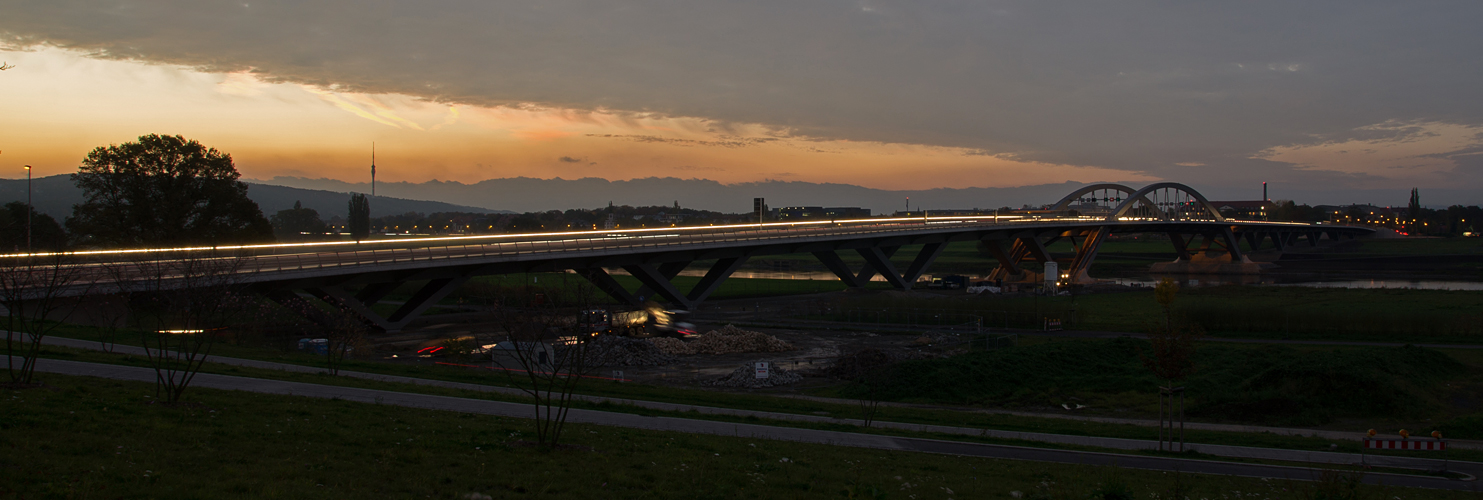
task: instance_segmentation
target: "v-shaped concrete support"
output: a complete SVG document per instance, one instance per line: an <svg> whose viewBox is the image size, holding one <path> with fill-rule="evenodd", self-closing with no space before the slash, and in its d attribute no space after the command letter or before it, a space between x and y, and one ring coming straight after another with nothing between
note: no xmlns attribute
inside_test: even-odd
<svg viewBox="0 0 1483 500"><path fill-rule="evenodd" d="M680 292L655 266L648 264L636 264L622 267L636 278L645 286L653 290L663 298L673 303L678 304L687 309L692 308L694 303L685 295Z"/></svg>
<svg viewBox="0 0 1483 500"><path fill-rule="evenodd" d="M608 273L603 268L581 268L573 270L579 275L585 278L600 290L622 303L632 306L640 306L642 302L634 294L630 293Z"/></svg>
<svg viewBox="0 0 1483 500"><path fill-rule="evenodd" d="M683 262L670 262L660 263L657 267L658 273L666 281L670 281L674 278L690 264L690 262ZM648 297L653 295L655 291L646 285L641 285L639 289L635 293L636 296Z"/></svg>
<svg viewBox="0 0 1483 500"><path fill-rule="evenodd" d="M368 303L358 299L352 294L337 286L327 286L323 287L305 289L308 293L333 306L350 312L360 317L367 323L374 327L383 331L394 331L400 329L368 307L376 302Z"/></svg>
<svg viewBox="0 0 1483 500"><path fill-rule="evenodd" d="M857 276L839 256L835 251L831 250L813 252L813 255L817 258L848 287L855 288L863 287L865 283L858 280Z"/></svg>
<svg viewBox="0 0 1483 500"><path fill-rule="evenodd" d="M332 305L349 311L359 316L369 324L385 332L395 332L400 330L469 279L469 274L450 278L442 278L430 280L392 314L384 318L372 310L372 306L397 287L396 284L385 284L369 285L357 294L353 294L338 286L329 286L305 289L311 294Z"/></svg>
<svg viewBox="0 0 1483 500"><path fill-rule="evenodd" d="M1106 239L1110 232L1109 228L1104 226L1087 232L1086 236L1077 248L1077 252L1068 273L1074 283L1092 283L1096 281L1089 276L1089 269L1096 257L1101 245Z"/></svg>
<svg viewBox="0 0 1483 500"><path fill-rule="evenodd" d="M914 284L917 280L925 271L941 254L948 244L945 243L926 243L902 276L903 281L908 284L908 289L910 284Z"/></svg>
<svg viewBox="0 0 1483 500"><path fill-rule="evenodd" d="M863 267L861 271L856 277L856 282L863 286L869 282L877 273L877 269L867 263ZM889 259L899 250L900 246L879 247L881 254L885 259Z"/></svg>
<svg viewBox="0 0 1483 500"><path fill-rule="evenodd" d="M904 281L889 258L881 248L870 247L856 250L865 259L866 269L872 269L884 277L896 288L902 290L910 290L910 284Z"/></svg>
<svg viewBox="0 0 1483 500"><path fill-rule="evenodd" d="M748 257L744 257L718 259L708 271L706 275L696 284L687 297L690 301L689 308L703 301L711 294L728 278L747 261Z"/></svg>

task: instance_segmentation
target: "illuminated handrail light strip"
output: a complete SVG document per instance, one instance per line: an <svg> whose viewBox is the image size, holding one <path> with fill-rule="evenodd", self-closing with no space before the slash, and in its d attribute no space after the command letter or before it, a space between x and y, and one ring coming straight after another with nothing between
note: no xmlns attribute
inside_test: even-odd
<svg viewBox="0 0 1483 500"><path fill-rule="evenodd" d="M325 247L359 245L421 243L426 242L479 240L590 235L599 236L609 236L619 233L651 233L663 231L691 231L803 226L814 225L880 223L892 222L949 221L969 220L975 222L1023 219L1023 216L1013 215L990 216L902 217L898 218L833 220L740 224L716 226L695 226L625 229L605 229L578 231L418 238L387 240L365 240L211 246L74 251L66 252L47 252L0 254L0 258L139 254L148 253L214 251Z"/></svg>
<svg viewBox="0 0 1483 500"><path fill-rule="evenodd" d="M1103 217L1085 216L1044 218L1015 215L975 216L905 217L878 219L823 220L713 226L698 226L600 230L440 237L387 240L367 240L269 244L103 250L0 254L0 258L139 254L148 253L302 248L386 244L391 245L427 242L504 239L535 237L588 236L600 236L604 239L616 238L645 237L644 233L761 228L772 228L836 224L873 224L902 222L969 223L987 221L1010 222L1105 221ZM1312 225L1303 223L1226 219L1229 223L1272 225ZM1135 221L1180 222L1123 216L1118 221ZM651 237L662 237L678 235L656 235ZM529 243L537 243L544 240L533 240ZM554 242L573 240L548 240Z"/></svg>
<svg viewBox="0 0 1483 500"><path fill-rule="evenodd" d="M511 239L537 237L588 236L617 237L644 236L636 233L681 232L758 228L774 228L839 224L871 224L926 221L938 223L969 223L986 221L1007 222L1102 221L1101 217L1085 216L1042 218L1016 215L980 216L901 217L874 219L827 220L740 224L716 226L694 226L624 229L609 229L557 232L438 237L385 240L367 240L264 244L132 249L0 254L0 258L141 254L148 253L247 250L373 245L393 245L413 243ZM1236 222L1244 224L1294 225L1290 222L1252 221L1228 219L1227 222ZM1157 220L1133 216L1123 216L1118 221Z"/></svg>

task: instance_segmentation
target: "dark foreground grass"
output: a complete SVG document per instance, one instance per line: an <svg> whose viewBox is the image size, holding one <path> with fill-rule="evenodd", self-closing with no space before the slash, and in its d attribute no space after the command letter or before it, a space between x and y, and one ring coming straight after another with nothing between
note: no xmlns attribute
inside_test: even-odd
<svg viewBox="0 0 1483 500"><path fill-rule="evenodd" d="M880 409L876 420L916 424L945 425L973 429L988 429L1148 440L1156 440L1156 429L1147 426L957 410L945 408L895 407L888 405ZM860 407L852 403L833 403L768 395L684 389L636 384L582 383L579 393L611 396L618 389L629 397L644 400L850 419L860 419ZM1101 449L1004 439L976 435L926 433L881 427L864 428L841 422L808 422L698 413L693 411L665 411L624 404L576 401L573 406L578 408L635 414L827 430L1040 447L1105 451ZM374 381L360 378L331 376L324 372L310 373L233 366L208 362L203 365L203 373L466 398L529 403L528 397L429 385ZM1313 451L1361 452L1357 441L1335 440L1318 437L1189 429L1186 442ZM143 367L150 366L142 357L54 347L43 348L42 355L48 358ZM499 385L505 380L482 370L438 366L428 371L446 375L441 369L451 369L464 375L474 375L473 382ZM1451 455L1455 460L1483 461L1483 452L1456 450ZM1475 435L1457 425L1440 428L1450 436L1463 437ZM1391 451L1384 454L1411 456L1416 452Z"/></svg>
<svg viewBox="0 0 1483 500"><path fill-rule="evenodd" d="M1188 415L1205 420L1301 427L1324 425L1339 419L1382 421L1417 421L1466 411L1448 404L1461 390L1449 388L1452 383L1462 387L1480 376L1477 371L1438 351L1416 347L1390 348L1298 349L1279 346L1259 347L1203 344L1195 356L1196 373L1182 384L1188 387ZM892 367L879 391L881 399L908 402L1041 408L1083 403L1098 408L1140 408L1156 404L1155 390L1160 384L1140 362L1150 350L1146 340L1120 339L1063 341L965 353L948 359L908 361ZM850 386L844 395L860 397L864 389ZM1467 438L1483 437L1455 426Z"/></svg>
<svg viewBox="0 0 1483 500"><path fill-rule="evenodd" d="M1403 289L1355 289L1270 286L1221 286L1182 289L1173 305L1177 316L1214 335L1265 338L1361 341L1483 343L1483 292ZM1036 324L1035 318L1060 318L1072 329L1142 333L1164 315L1151 290L1052 297L976 297L954 300L909 298L884 295L863 296L840 300L835 317L825 319L872 321L875 310L941 312L962 316L970 314L981 316L986 327L1005 326L1024 328ZM903 321L905 317L888 313L881 317L888 321Z"/></svg>
<svg viewBox="0 0 1483 500"><path fill-rule="evenodd" d="M1137 498L1166 498L1176 476L1158 472L877 451L740 438L663 433L588 425L570 425L564 447L551 451L533 447L529 421L331 400L194 389L178 407L152 403L150 384L48 375L46 387L2 390L0 399L0 497L23 498L463 498L472 492L498 498L1008 498L1017 490L1026 498L1087 498L1096 491L1126 490ZM1239 495L1243 498L1314 498L1314 484L1221 477L1184 476L1192 498ZM1387 498L1470 498L1462 493L1366 488L1362 492Z"/></svg>

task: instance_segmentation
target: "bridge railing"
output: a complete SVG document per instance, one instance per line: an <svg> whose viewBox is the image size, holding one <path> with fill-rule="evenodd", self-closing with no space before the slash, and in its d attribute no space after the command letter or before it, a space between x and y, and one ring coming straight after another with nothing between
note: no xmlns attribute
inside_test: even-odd
<svg viewBox="0 0 1483 500"><path fill-rule="evenodd" d="M1090 223L1106 224L1104 219L1088 216L1072 217L1048 214L1044 216L1004 218L938 217L924 220L914 219L866 224L804 224L742 228L733 227L714 231L695 231L685 228L641 234L585 233L581 236L552 237L509 241L386 248L366 248L323 251L302 250L297 253L252 254L248 252L226 252L216 254L247 260L242 271L248 273L269 273L302 270L449 260L484 259L535 254L578 252L590 255L641 249L679 248L689 245L703 244L708 245L776 240L812 236L846 237L863 236L888 237L899 234L919 233L926 229L960 230L981 227L993 228L1009 225L1056 225L1075 226ZM151 258L168 261L170 255L160 253Z"/></svg>
<svg viewBox="0 0 1483 500"><path fill-rule="evenodd" d="M255 263L249 267L258 272L276 272L350 266L424 262L442 259L471 259L532 254L583 251L599 253L610 250L622 250L670 248L696 244L711 244L791 238L813 235L848 236L864 234L886 236L896 233L916 232L931 226L960 227L1035 222L1044 221L1039 218L1006 219L996 221L992 219L960 221L929 220L924 222L902 221L885 224L834 226L806 225L711 232L680 232L663 234L511 241L495 243L356 250L275 255L259 255L251 258Z"/></svg>

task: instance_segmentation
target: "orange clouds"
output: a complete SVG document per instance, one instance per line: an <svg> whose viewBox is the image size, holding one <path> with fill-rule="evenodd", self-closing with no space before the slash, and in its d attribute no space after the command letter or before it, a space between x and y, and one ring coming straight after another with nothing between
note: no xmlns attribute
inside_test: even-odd
<svg viewBox="0 0 1483 500"><path fill-rule="evenodd" d="M1026 185L1081 180L1144 181L1150 177L1125 171L1020 161L971 149L895 143L817 139L792 134L786 129L761 124L725 123L703 118L598 110L591 111L520 105L493 107L456 106L398 95L371 95L297 84L263 82L249 72L211 74L175 67L90 59L64 50L48 49L4 55L22 66L0 79L0 90L23 97L0 125L0 135L16 142L2 145L4 160L37 164L40 176L73 172L79 159L95 146L128 141L147 133L181 134L232 154L245 177L263 179L285 175L361 180L367 175L370 142L377 143L378 180L420 182L435 179L469 182L504 177L574 178L592 176L613 180L665 176L704 178L729 183L775 179L844 183L887 189Z"/></svg>

